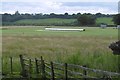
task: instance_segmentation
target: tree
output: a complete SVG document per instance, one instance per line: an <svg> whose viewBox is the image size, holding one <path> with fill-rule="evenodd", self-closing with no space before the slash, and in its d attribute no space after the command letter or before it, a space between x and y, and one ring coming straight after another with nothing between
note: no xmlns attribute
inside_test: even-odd
<svg viewBox="0 0 120 80"><path fill-rule="evenodd" d="M19 11L17 11L16 10L15 15L20 15Z"/></svg>
<svg viewBox="0 0 120 80"><path fill-rule="evenodd" d="M69 15L67 12L63 15Z"/></svg>
<svg viewBox="0 0 120 80"><path fill-rule="evenodd" d="M81 15L80 15L77 20L79 25L84 25L82 26L90 25L94 25L95 23L95 19L92 15L88 15L85 14Z"/></svg>
<svg viewBox="0 0 120 80"><path fill-rule="evenodd" d="M49 15L50 18L55 18L56 16L56 14L54 13L50 13L50 17Z"/></svg>
<svg viewBox="0 0 120 80"><path fill-rule="evenodd" d="M6 13L3 15L2 16L2 21L5 22L11 22L12 18L11 16L13 15Z"/></svg>
<svg viewBox="0 0 120 80"><path fill-rule="evenodd" d="M119 25L120 25L120 14L116 14L113 18L113 20L114 24Z"/></svg>
<svg viewBox="0 0 120 80"><path fill-rule="evenodd" d="M102 13L96 13L95 15L98 19L98 17L102 17Z"/></svg>
<svg viewBox="0 0 120 80"><path fill-rule="evenodd" d="M77 13L78 16L82 14L81 13Z"/></svg>
<svg viewBox="0 0 120 80"><path fill-rule="evenodd" d="M70 18L68 13L67 12L64 14L64 18L68 18L66 19Z"/></svg>

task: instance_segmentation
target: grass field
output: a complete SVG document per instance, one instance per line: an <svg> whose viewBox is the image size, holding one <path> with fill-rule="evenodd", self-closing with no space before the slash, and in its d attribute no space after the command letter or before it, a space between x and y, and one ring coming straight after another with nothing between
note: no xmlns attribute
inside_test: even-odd
<svg viewBox="0 0 120 80"><path fill-rule="evenodd" d="M66 19L54 18L50 18L48 19L29 19L21 20L14 22L14 24L25 25L76 25L76 23L77 19ZM113 20L112 22L112 18L106 17L100 17L102 18L97 18L96 20L96 24L105 23L109 25L114 25Z"/></svg>
<svg viewBox="0 0 120 80"><path fill-rule="evenodd" d="M32 25L36 24L37 25L65 25L72 24L77 20L75 19L68 19L54 18L51 18L47 19L30 19L20 20L13 23L18 24L22 25L21 24L23 25L27 25L32 24Z"/></svg>
<svg viewBox="0 0 120 80"><path fill-rule="evenodd" d="M114 25L114 21L113 23L111 16L110 18L108 17L103 17L99 18L95 21L98 23L105 23L109 25Z"/></svg>
<svg viewBox="0 0 120 80"><path fill-rule="evenodd" d="M2 50L3 58L7 61L9 60L5 59L10 56L12 56L16 59L14 62L14 64L15 62L17 67L14 69L19 70L18 58L19 54L23 54L32 58L37 57L43 56L45 60L49 61L64 62L75 64L83 65L87 65L88 67L93 68L111 71L115 71L115 73L118 69L118 56L113 55L111 50L107 47L114 41L117 41L118 35L118 30L113 28L101 29L97 27L90 27L92 28L85 27L86 31L82 32L60 31L44 31L44 28L46 27L42 26L31 26L15 27L17 26L12 27L6 26L9 28L5 30L1 30L2 32ZM4 70L6 71L8 67L6 66L5 65L9 65L5 63L4 64ZM73 28L81 28L79 27L72 27ZM37 30L43 30L43 31L35 31ZM56 27L54 26L49 26L52 27ZM72 28L70 27L66 27L69 28ZM67 28L65 27L63 27L63 28Z"/></svg>

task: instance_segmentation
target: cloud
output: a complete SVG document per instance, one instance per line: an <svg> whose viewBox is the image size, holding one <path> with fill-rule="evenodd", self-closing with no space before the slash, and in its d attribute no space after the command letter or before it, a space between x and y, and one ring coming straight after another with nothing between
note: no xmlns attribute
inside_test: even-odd
<svg viewBox="0 0 120 80"><path fill-rule="evenodd" d="M2 5L3 3L2 8L2 12L0 13L16 13L14 12L18 10L21 13L42 13L46 14L53 13L62 14L66 12L71 13L69 14L75 13L79 13L77 12L84 13L97 13L99 12L107 14L113 14L117 13L117 3L112 3L106 2L108 3L93 2L89 3L91 2L53 2L52 0L52 2L48 0L44 0L46 1L36 2L3 2Z"/></svg>
<svg viewBox="0 0 120 80"><path fill-rule="evenodd" d="M116 2L112 3L114 2L66 2L62 4L65 5L63 6L68 8L68 11L76 12L87 13L85 12L90 13L98 13L99 12L107 14L113 14L117 13L118 7L117 8L117 3Z"/></svg>
<svg viewBox="0 0 120 80"><path fill-rule="evenodd" d="M120 0L101 0L103 1L99 0L0 0L3 2L48 2L46 1L55 2L118 2Z"/></svg>
<svg viewBox="0 0 120 80"><path fill-rule="evenodd" d="M60 9L60 8L62 4L62 3L59 2L59 3L47 1L48 2L33 2L35 3L29 2L18 2L20 3L16 2L3 2L2 8L2 12L7 12L12 13L18 10L19 11L23 13L29 12L32 13L49 13L49 11L53 11L59 9Z"/></svg>
<svg viewBox="0 0 120 80"><path fill-rule="evenodd" d="M51 2L49 1L44 3L49 7L57 7L61 6L62 3L58 2L60 3L55 2Z"/></svg>
<svg viewBox="0 0 120 80"><path fill-rule="evenodd" d="M65 11L69 13L80 13L78 12L83 13L93 13L93 14L101 12L101 13L108 14L115 14L117 12L113 10L112 10L109 8L96 7L90 6L92 7L86 7L88 6L84 7L81 6L79 7L80 6L70 7L67 6L65 7L66 6L62 7L61 11L62 9L62 12L66 12Z"/></svg>

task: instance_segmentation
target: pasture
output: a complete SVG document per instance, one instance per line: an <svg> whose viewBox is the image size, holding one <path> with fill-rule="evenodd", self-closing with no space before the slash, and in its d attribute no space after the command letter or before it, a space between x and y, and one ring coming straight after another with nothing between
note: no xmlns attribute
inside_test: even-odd
<svg viewBox="0 0 120 80"><path fill-rule="evenodd" d="M113 22L111 17L100 17L102 18L97 18L96 22L99 23L105 23L110 25L114 25L114 22Z"/></svg>
<svg viewBox="0 0 120 80"><path fill-rule="evenodd" d="M19 26L21 27L13 26L8 26L7 25L8 29L2 30L0 30L2 33L2 53L4 61L6 61L6 63L3 63L4 68L3 71L7 71L8 66L5 65L9 65L7 63L7 57L11 56L17 59L14 62L14 64L15 62L17 67L14 69L18 70L20 69L19 67L18 58L19 54L22 54L28 56L32 58L43 56L45 60L49 61L73 63L72 64L86 65L91 68L99 69L104 70L112 71L117 72L118 70L118 57L117 55L113 55L111 50L107 47L114 41L117 41L118 37L118 30L113 28L101 29L97 27L84 27L84 28L86 31L82 32L76 31L44 31L45 27L46 26ZM83 27L72 27L73 28L83 28ZM54 28L57 26L48 26ZM35 31L37 30L42 30L40 31ZM60 27L62 26L58 26L56 27ZM67 28L65 27L63 27L61 28ZM68 28L72 28L71 27L67 27Z"/></svg>

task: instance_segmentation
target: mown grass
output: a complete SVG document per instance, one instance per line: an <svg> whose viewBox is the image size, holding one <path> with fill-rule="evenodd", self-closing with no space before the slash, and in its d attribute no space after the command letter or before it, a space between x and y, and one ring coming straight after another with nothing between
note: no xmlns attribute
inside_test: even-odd
<svg viewBox="0 0 120 80"><path fill-rule="evenodd" d="M18 66L19 59L18 57L20 53L26 56L34 58L36 57L40 58L40 56L43 56L45 60L49 61L64 62L75 64L83 65L87 65L88 67L93 68L111 71L118 71L118 56L112 54L112 52L108 47L112 42L117 40L118 35L118 31L117 29L109 28L105 29L95 28L84 28L87 30L83 32L78 32L62 31L37 31L39 32L35 31L39 29L42 30L44 30L44 27L24 27L26 28L21 27L17 28L18 27L12 27L10 28L2 31L2 35L3 44L2 49L3 59L5 59L10 56L14 57L15 61L13 62L16 63ZM20 67L15 67L15 68L18 72L20 69ZM4 65L3 65L4 70L6 71L5 67L8 67ZM81 28L79 27L73 27L76 28Z"/></svg>

